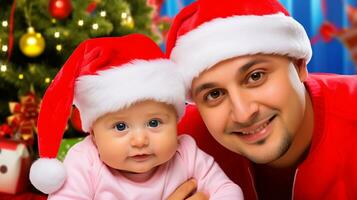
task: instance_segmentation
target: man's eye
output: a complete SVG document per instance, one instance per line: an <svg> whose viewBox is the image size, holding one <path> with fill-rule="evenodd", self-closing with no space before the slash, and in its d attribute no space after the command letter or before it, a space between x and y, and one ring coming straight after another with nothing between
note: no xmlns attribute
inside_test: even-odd
<svg viewBox="0 0 357 200"><path fill-rule="evenodd" d="M207 100L209 101L214 100L218 98L222 95L222 91L220 90L212 90L214 91L210 91L206 97Z"/></svg>
<svg viewBox="0 0 357 200"><path fill-rule="evenodd" d="M160 121L156 119L153 119L148 122L148 126L153 128L157 127L162 123Z"/></svg>
<svg viewBox="0 0 357 200"><path fill-rule="evenodd" d="M119 124L118 122L115 126L116 130L121 131L125 131L123 130L127 129L127 125L125 123L121 122Z"/></svg>
<svg viewBox="0 0 357 200"><path fill-rule="evenodd" d="M262 79L264 75L264 73L262 72L255 72L251 74L250 75L248 79L248 83L254 82L253 83L258 81Z"/></svg>

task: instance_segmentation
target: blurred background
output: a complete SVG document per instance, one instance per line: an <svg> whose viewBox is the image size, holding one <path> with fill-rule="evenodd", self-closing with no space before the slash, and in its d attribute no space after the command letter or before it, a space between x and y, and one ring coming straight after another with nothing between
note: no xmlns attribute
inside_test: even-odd
<svg viewBox="0 0 357 200"><path fill-rule="evenodd" d="M76 46L85 39L108 36L119 36L131 33L142 33L152 37L165 51L165 40L168 29L175 15L186 5L190 4L194 0L0 0L0 199L41 199L46 198L28 184L28 169L32 161L37 158L36 123L39 108L44 91L51 82L55 75ZM313 56L308 66L309 72L335 73L342 74L357 74L357 0L280 0L294 18L305 27L313 47ZM78 114L74 108L57 157L61 160L71 146L86 136L81 132Z"/></svg>

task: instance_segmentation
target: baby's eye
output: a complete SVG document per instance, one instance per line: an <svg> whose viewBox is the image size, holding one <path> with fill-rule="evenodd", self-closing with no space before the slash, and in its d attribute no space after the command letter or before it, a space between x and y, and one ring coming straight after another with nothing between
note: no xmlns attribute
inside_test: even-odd
<svg viewBox="0 0 357 200"><path fill-rule="evenodd" d="M148 126L153 128L157 127L162 123L157 119L153 119L148 122Z"/></svg>
<svg viewBox="0 0 357 200"><path fill-rule="evenodd" d="M127 125L125 123L121 122L119 124L118 122L115 126L116 130L121 131L125 131L123 130L127 129Z"/></svg>

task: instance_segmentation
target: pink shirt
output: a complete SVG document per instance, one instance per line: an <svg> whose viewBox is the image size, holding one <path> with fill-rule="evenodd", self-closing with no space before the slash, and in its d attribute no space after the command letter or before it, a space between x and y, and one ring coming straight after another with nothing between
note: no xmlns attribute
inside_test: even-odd
<svg viewBox="0 0 357 200"><path fill-rule="evenodd" d="M225 174L212 157L205 153L197 147L194 139L187 135L181 135L179 138L179 143L177 151L173 158L165 164L161 165L149 181L137 183L130 180L122 176L119 171L106 166L99 158L97 150L92 141L92 136L88 136L83 140L70 149L64 161L67 173L67 179L63 187L58 191L50 195L48 199L53 200L64 200L68 199L83 200L95 199L102 200L122 199L129 200L140 200L145 199L154 200L165 199L180 185L193 176L198 182L198 190L210 195L210 199L220 199L224 200L237 199L243 199L243 195L240 187L231 181Z"/></svg>

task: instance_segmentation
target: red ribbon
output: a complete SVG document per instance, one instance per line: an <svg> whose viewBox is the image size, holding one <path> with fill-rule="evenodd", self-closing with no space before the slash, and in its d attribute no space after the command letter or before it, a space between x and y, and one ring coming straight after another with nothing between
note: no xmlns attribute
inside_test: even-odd
<svg viewBox="0 0 357 200"><path fill-rule="evenodd" d="M7 124L4 124L0 125L0 139L5 137L9 137L11 138L13 136L14 132L12 128Z"/></svg>
<svg viewBox="0 0 357 200"><path fill-rule="evenodd" d="M7 118L8 124L11 127L16 134L17 132L21 134L21 138L26 144L31 145L33 144L33 134L36 127L37 120L39 108L40 103L35 94L31 92L28 95L20 97L20 102L10 102L10 112L13 114Z"/></svg>
<svg viewBox="0 0 357 200"><path fill-rule="evenodd" d="M14 15L16 7L16 0L13 0L13 3L11 9L10 17L9 24L10 22L9 28L9 32L8 49L8 60L9 62L11 57L13 45L13 41L14 35L13 37L14 25Z"/></svg>

